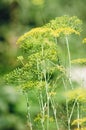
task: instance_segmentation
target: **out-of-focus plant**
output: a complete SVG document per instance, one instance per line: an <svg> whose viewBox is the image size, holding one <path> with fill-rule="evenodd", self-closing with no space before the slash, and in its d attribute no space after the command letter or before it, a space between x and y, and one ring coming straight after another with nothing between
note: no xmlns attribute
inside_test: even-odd
<svg viewBox="0 0 86 130"><path fill-rule="evenodd" d="M26 124L26 118L25 116L26 112L26 101L25 101L23 96L18 93L16 93L16 90L11 86L0 86L0 91L1 89L0 94L0 130L23 130L27 129Z"/></svg>

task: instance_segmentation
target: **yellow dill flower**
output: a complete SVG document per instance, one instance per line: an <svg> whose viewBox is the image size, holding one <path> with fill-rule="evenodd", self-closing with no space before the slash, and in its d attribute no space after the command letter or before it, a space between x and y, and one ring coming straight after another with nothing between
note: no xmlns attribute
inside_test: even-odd
<svg viewBox="0 0 86 130"><path fill-rule="evenodd" d="M86 122L86 117L83 118L74 120L72 123L72 125L76 125L78 122L80 125Z"/></svg>
<svg viewBox="0 0 86 130"><path fill-rule="evenodd" d="M83 128L76 128L73 130L86 130L86 127L81 127Z"/></svg>
<svg viewBox="0 0 86 130"><path fill-rule="evenodd" d="M85 64L86 62L86 58L81 58L73 60L72 59L71 63L76 64L74 63Z"/></svg>
<svg viewBox="0 0 86 130"><path fill-rule="evenodd" d="M44 0L32 0L32 3L35 5L43 5L44 4Z"/></svg>
<svg viewBox="0 0 86 130"><path fill-rule="evenodd" d="M65 94L69 101L71 100L78 99L76 100L81 101L86 102L86 89L82 88L76 88L78 89L71 90L69 91Z"/></svg>
<svg viewBox="0 0 86 130"><path fill-rule="evenodd" d="M69 27L63 27L65 28L60 28L53 31L53 35L57 37L62 33L65 35L69 35L73 33L74 33L78 35L79 35L81 34L77 31Z"/></svg>
<svg viewBox="0 0 86 130"><path fill-rule="evenodd" d="M28 90L26 89L30 90L35 88L38 84L38 82L30 81L26 82L24 84L20 85L20 88L22 88L22 90Z"/></svg>
<svg viewBox="0 0 86 130"><path fill-rule="evenodd" d="M52 28L53 30L62 29L60 28L70 28L75 30L76 31L75 34L77 31L78 35L82 30L81 27L82 23L83 22L76 17L77 16L70 17L66 15L65 16L54 18L56 19L52 20L47 24L45 25L48 27ZM70 30L68 29L68 32L66 31L67 34L69 34ZM72 31L73 31L73 30L72 29Z"/></svg>
<svg viewBox="0 0 86 130"><path fill-rule="evenodd" d="M39 28L35 28L28 32L26 35L27 36L35 35L37 33L42 34L52 30L53 29L48 28L38 27Z"/></svg>
<svg viewBox="0 0 86 130"><path fill-rule="evenodd" d="M35 28L26 33L17 40L17 44L22 42L23 40L32 36L33 37L39 37L41 35L48 33L52 34L52 29L48 28L38 27L39 28Z"/></svg>
<svg viewBox="0 0 86 130"><path fill-rule="evenodd" d="M18 39L17 43L21 43L23 40L25 43L24 39L25 41L26 39L26 43L30 38L31 40L35 38L35 39L40 38L40 35L42 39L46 36L47 38L52 37L59 37L59 36L61 33L65 35L69 35L73 33L77 34L79 35L81 31L81 26L82 22L78 19L76 18L78 17L73 17L63 16L65 17L61 17L54 19L56 20L51 20L49 23L44 26L32 29L32 30L26 33ZM44 0L32 0L33 2L37 4L39 2L40 4L43 3Z"/></svg>
<svg viewBox="0 0 86 130"><path fill-rule="evenodd" d="M84 42L86 45L86 38L84 38L83 40L83 44Z"/></svg>

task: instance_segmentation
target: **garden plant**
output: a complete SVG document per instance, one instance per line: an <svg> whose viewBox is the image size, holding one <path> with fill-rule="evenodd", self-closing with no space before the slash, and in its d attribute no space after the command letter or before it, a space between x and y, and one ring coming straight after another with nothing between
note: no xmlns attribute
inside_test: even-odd
<svg viewBox="0 0 86 130"><path fill-rule="evenodd" d="M72 65L77 64L84 64L86 63L86 59L84 58L80 59L71 59L70 44L70 39L74 37L76 37L80 38L81 33L82 29L82 21L80 20L75 16L71 17L67 16L61 16L63 17L58 17L43 26L36 28L34 28L30 31L26 33L17 40L17 45L19 46L20 50L20 54L17 58L17 59L19 66L14 70L8 74L6 74L3 78L4 83L8 85L9 84L17 87L16 88L16 89L21 90L25 97L26 97L27 105L27 124L28 130L85 130L86 128L86 94L86 89L79 85L73 82L71 78L71 69ZM83 42L84 44L86 41L86 39L84 39ZM64 50L63 46L65 46L66 53Z"/></svg>

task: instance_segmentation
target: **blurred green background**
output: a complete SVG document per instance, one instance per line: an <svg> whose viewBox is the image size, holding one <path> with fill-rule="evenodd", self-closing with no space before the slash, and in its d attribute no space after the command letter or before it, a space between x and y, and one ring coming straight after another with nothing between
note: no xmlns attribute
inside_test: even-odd
<svg viewBox="0 0 86 130"><path fill-rule="evenodd" d="M30 30L31 28L36 27L43 25L48 22L52 19L59 16L66 15L72 16L76 16L82 20L83 22L83 30L82 34L83 35L78 38L77 37L70 39L70 48L72 56L72 59L80 57L85 57L86 53L86 46L81 44L82 39L86 36L85 30L86 26L86 0L76 0L78 1L72 0L0 0L0 74L1 76L9 72L18 66L16 59L17 56L19 52L16 44L16 40L17 40L19 36ZM19 94L16 93L15 88L14 88L7 86L3 86L5 87L0 86L1 87L0 94L0 130L26 130L26 105L25 98ZM64 51L65 53L65 48L63 44Z"/></svg>

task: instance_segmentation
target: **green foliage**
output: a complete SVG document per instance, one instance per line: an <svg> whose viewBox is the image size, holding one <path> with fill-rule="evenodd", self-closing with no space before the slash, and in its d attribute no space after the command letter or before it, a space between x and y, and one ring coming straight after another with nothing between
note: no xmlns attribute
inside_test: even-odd
<svg viewBox="0 0 86 130"><path fill-rule="evenodd" d="M81 26L82 22L76 17L63 16L63 17L56 18L55 20L49 21L51 22L42 27L33 29L22 36L18 39L17 44L20 44L20 47L22 55L18 57L18 61L20 62L21 67L15 70L11 74L12 79L14 77L16 82L19 80L21 82L23 82L24 79L26 83L27 80L38 80L38 74L43 80L43 77L41 77L41 73L43 73L44 69L46 69L46 73L48 73L50 78L51 77L52 77L57 69L58 72L58 70L63 72L66 69L62 70L60 68L64 69L62 68L63 64L62 57L62 52L61 48L58 43L57 40L56 35L55 37L54 33L57 33L57 37L59 37L59 34L65 31L68 31L63 34L68 35L74 33L74 31L77 31L79 34L81 31ZM10 76L8 74L7 78L8 77ZM19 77L21 77L21 81L20 79ZM9 81L10 78L8 78ZM24 78L25 76L25 80Z"/></svg>
<svg viewBox="0 0 86 130"><path fill-rule="evenodd" d="M66 67L68 67L65 60L66 54L67 49L66 49L64 40L66 35L70 41L70 47L72 58L80 58L73 60L74 64L86 64L86 59L79 59L85 57L86 47L85 45L80 45L81 40L77 37L73 35L69 36L71 34L80 34L81 30L81 21L77 17L73 17L65 16L54 19L56 20L51 20L52 19L58 16L66 14L70 15L75 15L82 19L84 23L84 27L85 29L86 14L85 15L86 9L86 1L77 0L79 1L71 0L46 0L48 1L42 0L0 0L0 39L0 74L5 73L10 70L16 65L14 56L16 52L16 48L14 49L16 38L16 36L20 35L27 31L27 29L32 27L39 26L44 24L50 20L51 21L47 24L37 29L33 29L29 32L24 35L20 41L19 45L21 50L21 55L17 58L19 65L16 69L3 77L3 81L0 76L0 83L5 82L5 84L11 84L17 86L21 91L21 89L28 94L28 97L30 105L30 111L32 118L33 128L38 130L41 129L41 124L43 116L42 111L42 107L40 111L39 104L40 95L43 96L43 108L45 105L45 111L47 111L47 104L46 106L47 94L50 99L49 104L50 108L50 113L49 122L50 120L49 129L56 129L56 125L55 120L53 115L52 106L55 106L54 111L57 110L57 115L58 123L61 127L59 128L63 130L67 125L67 112L66 108L64 95L63 91L65 86L66 86L68 90L71 86L75 87L75 85L71 85L69 77L66 77ZM85 110L79 114L82 119L78 120L76 115L78 106L76 100L73 100L78 96L76 91L76 96L70 99L75 101L68 102L68 108L70 115L74 104L76 105L73 111L72 120L77 119L75 121L75 125L79 124L79 120L83 123L86 119L82 118L84 116ZM6 119L9 122L13 121L12 124L15 124L15 121L18 121L21 126L19 119L12 116L8 117L8 113L7 116L5 115L2 122ZM44 121L45 119L45 127L48 119L47 112L45 112ZM48 86L48 93L46 93L46 83ZM52 98L56 103L52 104ZM86 34L84 29L83 34L84 35ZM5 90L1 89L1 93ZM25 105L20 106L21 109ZM30 121L27 125L30 126ZM45 74L46 76L46 82L45 79ZM16 125L15 129L18 128ZM46 74L44 73L46 69ZM62 104L63 100L65 102ZM83 110L80 108L81 112ZM18 106L17 110L20 107ZM19 129L21 129L20 125ZM7 45L10 44L11 46ZM33 121L36 120L36 122ZM85 128L80 129L86 129ZM11 97L12 99L12 94ZM81 108L81 103L80 106ZM63 122L64 119L64 124Z"/></svg>
<svg viewBox="0 0 86 130"><path fill-rule="evenodd" d="M72 88L73 88L73 84L70 82L72 82L68 76L67 77L66 67L62 57L64 55L57 39L63 38L65 37L67 43L67 37L72 34L75 34L80 35L81 31L81 26L82 22L76 17L62 16L64 17L59 17L54 20L52 20L47 24L41 27L33 29L30 31L26 33L18 39L17 44L19 44L20 49L21 51L21 55L17 57L20 66L13 71L3 77L4 80L6 84L13 84L23 91L26 96L27 100L27 107L28 113L27 111L28 121L28 126L32 129L50 129L50 124L55 124L56 126L51 129L59 129L61 121L65 119L65 128L69 127L67 128L70 130L70 123L67 124L67 120L72 120L72 114L69 114L68 111L72 111L75 112L71 106L75 104L75 100L73 103L69 102L69 104L64 104L65 100L66 102L68 101L63 91L66 91ZM61 117L60 112L62 115L65 110L66 112L65 114L64 112L64 117L62 116L60 120L57 121L57 118ZM58 109L58 115L56 115L56 109ZM35 107L37 111L34 111L33 107ZM53 121L53 123L51 123L51 118ZM63 112L62 111L63 108L65 108ZM68 60L69 64L70 66L70 60L69 62ZM67 44L67 48L68 50L68 46ZM31 122L31 118L32 116L32 120ZM69 51L68 54L69 56ZM54 103L57 102L56 104ZM64 125L63 123L62 126Z"/></svg>

